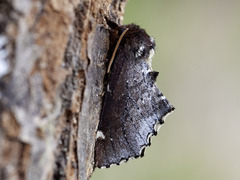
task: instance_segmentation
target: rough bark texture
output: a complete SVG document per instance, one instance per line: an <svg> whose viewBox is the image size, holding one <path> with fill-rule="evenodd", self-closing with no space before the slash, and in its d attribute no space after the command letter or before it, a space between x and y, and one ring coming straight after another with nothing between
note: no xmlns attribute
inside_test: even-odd
<svg viewBox="0 0 240 180"><path fill-rule="evenodd" d="M107 56L109 45L109 30L106 22L107 18L119 24L123 18L125 0L23 0L0 0L0 148L0 180L12 179L23 179L35 180L42 179L88 179L93 171L93 162L95 138L101 109L103 90L103 80L106 72Z"/></svg>

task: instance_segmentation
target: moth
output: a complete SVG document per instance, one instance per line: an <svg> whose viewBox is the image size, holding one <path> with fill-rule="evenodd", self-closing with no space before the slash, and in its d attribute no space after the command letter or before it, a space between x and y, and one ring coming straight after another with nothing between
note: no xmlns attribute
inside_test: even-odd
<svg viewBox="0 0 240 180"><path fill-rule="evenodd" d="M171 106L166 98L157 87L155 82L159 72L153 71L151 66L152 60L155 50L155 42L153 38L148 35L145 31L135 24L129 24L131 25L120 26L118 29L119 37L107 70L109 75L106 91L104 96L102 109L98 128L96 136L95 151L95 158L94 156L95 167L110 167L113 163L118 165L122 162L127 161L131 158L143 157L145 148L151 144L150 140L151 136L156 135L159 127L164 123L164 118L175 109Z"/></svg>

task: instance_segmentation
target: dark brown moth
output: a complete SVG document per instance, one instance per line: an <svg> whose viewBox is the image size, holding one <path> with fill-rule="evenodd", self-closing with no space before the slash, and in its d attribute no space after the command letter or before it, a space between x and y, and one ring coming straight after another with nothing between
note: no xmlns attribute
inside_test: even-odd
<svg viewBox="0 0 240 180"><path fill-rule="evenodd" d="M108 69L109 75L106 91L104 96L102 109L96 138L95 151L95 167L109 167L113 164L119 164L131 158L143 157L145 148L150 145L150 139L152 135L156 135L158 127L164 123L164 119L168 113L172 112L174 108L157 87L155 83L158 73L152 70L151 63L151 59L154 54L155 46L154 40L142 29L139 26L132 24L124 26L120 26L118 30L125 34L119 37L116 49L113 53L113 61L111 61Z"/></svg>

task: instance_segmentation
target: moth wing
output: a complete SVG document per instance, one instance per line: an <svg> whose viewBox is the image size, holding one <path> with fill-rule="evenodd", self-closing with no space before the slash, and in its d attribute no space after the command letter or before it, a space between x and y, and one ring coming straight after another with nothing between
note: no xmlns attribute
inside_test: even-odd
<svg viewBox="0 0 240 180"><path fill-rule="evenodd" d="M95 166L100 167L104 166L108 167L112 164L118 164L123 160L127 160L132 157L136 158L143 155L144 149L145 147L151 145L149 140L152 135L156 135L156 125L164 122L163 117L173 110L173 108L157 87L155 81L157 73L152 71L145 59L127 59L119 56L115 58L115 63L112 69L112 73L109 82L108 89L105 95L98 131L99 132L103 133L104 137L98 137L95 146Z"/></svg>

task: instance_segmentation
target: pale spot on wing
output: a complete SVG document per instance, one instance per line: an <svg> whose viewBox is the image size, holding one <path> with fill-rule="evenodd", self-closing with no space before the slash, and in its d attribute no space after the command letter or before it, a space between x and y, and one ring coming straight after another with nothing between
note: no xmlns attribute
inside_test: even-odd
<svg viewBox="0 0 240 180"><path fill-rule="evenodd" d="M151 49L149 53L149 58L148 56L147 62L150 68L151 70L152 68L152 59L155 53L155 50L153 49Z"/></svg>
<svg viewBox="0 0 240 180"><path fill-rule="evenodd" d="M150 40L153 44L154 43L154 39L151 35Z"/></svg>
<svg viewBox="0 0 240 180"><path fill-rule="evenodd" d="M102 131L98 130L97 133L96 139L100 138L101 139L105 139L105 136Z"/></svg>
<svg viewBox="0 0 240 180"><path fill-rule="evenodd" d="M166 98L163 94L160 98L160 100L165 100Z"/></svg>
<svg viewBox="0 0 240 180"><path fill-rule="evenodd" d="M145 48L142 44L142 47L141 45L137 52L135 56L137 58L143 55L143 53Z"/></svg>

